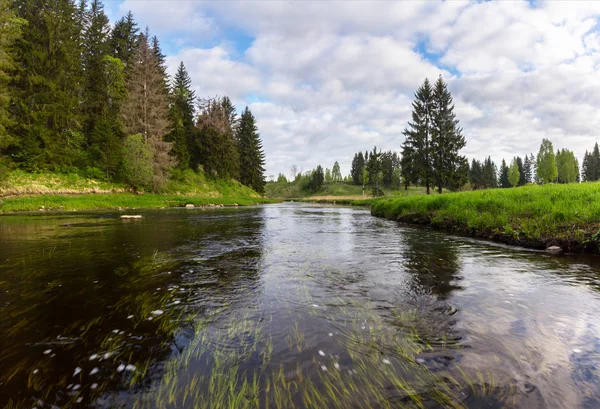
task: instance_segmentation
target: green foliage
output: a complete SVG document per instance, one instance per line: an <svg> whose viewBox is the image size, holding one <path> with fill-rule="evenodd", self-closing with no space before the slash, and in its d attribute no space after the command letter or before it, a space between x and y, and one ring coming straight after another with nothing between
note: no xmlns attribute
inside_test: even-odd
<svg viewBox="0 0 600 409"><path fill-rule="evenodd" d="M554 152L552 143L547 139L543 139L537 158L536 174L537 178L540 183L546 183L555 182L558 175L555 153Z"/></svg>
<svg viewBox="0 0 600 409"><path fill-rule="evenodd" d="M262 142L256 124L256 120L247 106L241 116L237 129L237 134L238 148L240 160L239 170L241 183L252 188L259 193L264 193L264 188L265 184L264 173L265 156L263 151Z"/></svg>
<svg viewBox="0 0 600 409"><path fill-rule="evenodd" d="M188 168L194 163L200 163L197 157L192 158L197 130L194 124L194 118L195 110L194 106L196 98L195 93L192 89L192 81L183 62L181 62L174 78L171 93L171 103L169 117L171 124L171 129L168 138L173 144L173 154L177 159L179 167L183 169Z"/></svg>
<svg viewBox="0 0 600 409"><path fill-rule="evenodd" d="M582 177L584 181L595 181L600 180L600 150L597 142L593 149L590 153L586 150L583 161L582 166Z"/></svg>
<svg viewBox="0 0 600 409"><path fill-rule="evenodd" d="M57 169L62 166L81 166L84 159L83 150L82 118L80 107L80 97L82 93L81 27L74 4L69 0L59 0L51 2L43 2L39 0L22 0L18 9L18 16L29 23L24 27L22 36L14 43L15 51L14 60L16 69L11 86L12 97L11 112L12 124L9 128L9 132L16 137L16 143L8 147L6 152L23 167L28 169L49 168Z"/></svg>
<svg viewBox="0 0 600 409"><path fill-rule="evenodd" d="M460 150L466 146L466 140L462 134L462 130L458 125L459 122L454 111L453 99L445 83L440 75L434 86L433 95L433 113L431 123L431 161L434 174L434 179L438 189L438 193L442 193L442 189L461 185L461 181L464 171L460 171L464 164L465 158L459 154Z"/></svg>
<svg viewBox="0 0 600 409"><path fill-rule="evenodd" d="M514 158L508 171L508 173L507 177L511 185L511 186L515 187L518 186L521 178L521 175L519 171L519 167L518 165L517 158Z"/></svg>
<svg viewBox="0 0 600 409"><path fill-rule="evenodd" d="M351 176L354 184L359 185L363 185L363 169L365 165L365 160L362 152L358 152L354 156L351 167Z"/></svg>
<svg viewBox="0 0 600 409"><path fill-rule="evenodd" d="M132 61L139 44L139 32L137 24L134 20L132 13L129 11L126 15L116 22L112 30L109 44L112 55L116 58L120 59L126 67L129 67Z"/></svg>
<svg viewBox="0 0 600 409"><path fill-rule="evenodd" d="M499 187L504 188L508 188L512 186L509 180L509 169L504 159L503 158L501 164L500 168Z"/></svg>
<svg viewBox="0 0 600 409"><path fill-rule="evenodd" d="M579 168L578 162L573 152L566 149L558 150L556 154L557 178L559 183L573 183L578 182Z"/></svg>
<svg viewBox="0 0 600 409"><path fill-rule="evenodd" d="M343 178L341 172L339 163L336 160L335 162L332 169L332 181L335 183L341 182Z"/></svg>
<svg viewBox="0 0 600 409"><path fill-rule="evenodd" d="M150 145L146 142L141 134L127 136L124 141L123 151L122 172L123 177L126 182L135 189L142 189L149 186L152 182L153 176L152 151Z"/></svg>
<svg viewBox="0 0 600 409"><path fill-rule="evenodd" d="M403 132L405 140L402 146L402 155L405 167L404 177L411 183L418 183L424 185L428 193L433 182L434 173L432 164L431 127L432 122L434 101L433 91L429 80L426 78L423 84L415 93L415 99L413 103L412 120L408 125Z"/></svg>
<svg viewBox="0 0 600 409"><path fill-rule="evenodd" d="M421 220L429 220L430 225L480 236L490 236L496 232L505 232L507 224L514 231L520 232L519 239L542 242L547 239L560 239L566 242L571 240L581 242L581 231L590 236L595 233L600 222L600 185L596 183L555 185L544 186L530 185L515 189L496 189L457 193L450 193L439 196L420 196L376 199L372 203L372 214L397 220L410 215L422 215ZM434 213L436 218L430 218Z"/></svg>
<svg viewBox="0 0 600 409"><path fill-rule="evenodd" d="M11 48L15 41L21 37L21 33L26 21L17 17L10 0L0 0L0 151L12 142L6 130L6 126L9 125L8 104L10 97L8 90L8 85L11 79L11 75L14 68L13 53Z"/></svg>

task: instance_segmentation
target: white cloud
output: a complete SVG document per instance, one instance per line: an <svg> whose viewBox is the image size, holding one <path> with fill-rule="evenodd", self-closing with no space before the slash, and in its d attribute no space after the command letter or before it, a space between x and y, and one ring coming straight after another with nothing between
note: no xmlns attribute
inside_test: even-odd
<svg viewBox="0 0 600 409"><path fill-rule="evenodd" d="M527 2L333 2L137 2L128 0L120 7L124 11L131 8L142 25L149 24L152 31L167 36L171 44L182 44L168 59L171 71L183 60L193 79L198 96L230 95L240 108L248 103L257 117L267 156L268 174L287 173L293 163L308 169L319 163L329 167L338 159L347 174L353 153L376 145L386 149L399 149L403 137L401 133L409 118L414 91L426 76L433 80L441 73L449 83L454 96L458 115L468 142L465 153L480 158L489 155L495 160L537 151L542 137L553 138L556 148L572 148L580 158L596 141L600 127L600 39L597 31L600 2L542 2L533 7ZM246 52L235 51L236 32L254 39ZM219 45L208 48L201 47L207 37L214 38Z"/></svg>

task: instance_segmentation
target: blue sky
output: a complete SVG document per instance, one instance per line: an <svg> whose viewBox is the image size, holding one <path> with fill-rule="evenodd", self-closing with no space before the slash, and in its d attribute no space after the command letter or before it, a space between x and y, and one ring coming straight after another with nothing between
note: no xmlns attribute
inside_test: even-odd
<svg viewBox="0 0 600 409"><path fill-rule="evenodd" d="M347 174L353 152L374 147L398 150L403 140L402 131L409 117L413 93L427 75L431 80L441 74L449 84L467 143L464 155L480 158L490 155L495 161L537 151L542 138L551 138L556 148L571 148L579 157L596 142L600 121L600 76L597 71L600 60L600 40L597 33L600 2L545 2L547 1L475 2L447 1L359 2L247 1L243 2L143 1L106 1L105 8L112 22L131 9L141 27L148 26L159 38L171 70L183 61L188 68L199 96L230 95L240 111L248 104L257 118L267 157L267 174L288 173L293 163L306 171L319 164L330 168L337 159Z"/></svg>

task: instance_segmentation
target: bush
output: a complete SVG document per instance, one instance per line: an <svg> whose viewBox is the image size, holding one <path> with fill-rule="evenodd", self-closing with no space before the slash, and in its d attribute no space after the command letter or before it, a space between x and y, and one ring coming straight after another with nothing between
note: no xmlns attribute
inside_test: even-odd
<svg viewBox="0 0 600 409"><path fill-rule="evenodd" d="M147 187L152 183L153 177L153 168L151 147L145 142L141 134L127 136L124 141L123 152L122 175L126 183L127 183L136 190Z"/></svg>

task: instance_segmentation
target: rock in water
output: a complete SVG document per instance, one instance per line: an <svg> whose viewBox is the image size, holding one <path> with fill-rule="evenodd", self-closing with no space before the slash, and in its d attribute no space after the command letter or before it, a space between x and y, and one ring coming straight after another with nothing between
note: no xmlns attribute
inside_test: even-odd
<svg viewBox="0 0 600 409"><path fill-rule="evenodd" d="M193 204L186 204L185 207L187 209L193 208L196 206Z"/></svg>
<svg viewBox="0 0 600 409"><path fill-rule="evenodd" d="M559 254L563 252L563 250L561 247L557 246L551 246L547 248L546 251L553 254Z"/></svg>
<svg viewBox="0 0 600 409"><path fill-rule="evenodd" d="M141 219L142 217L142 215L121 215L120 218L123 219Z"/></svg>

